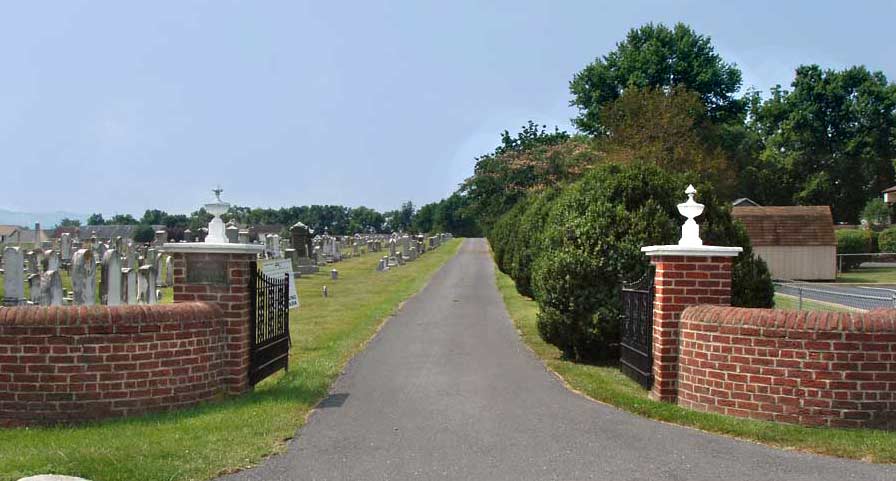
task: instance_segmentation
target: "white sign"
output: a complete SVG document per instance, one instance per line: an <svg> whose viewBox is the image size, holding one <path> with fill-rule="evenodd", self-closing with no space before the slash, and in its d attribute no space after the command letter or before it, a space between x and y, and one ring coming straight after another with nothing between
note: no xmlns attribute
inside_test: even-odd
<svg viewBox="0 0 896 481"><path fill-rule="evenodd" d="M291 309L299 307L299 302L296 289L295 288L292 261L291 259L269 259L261 261L261 272L267 276L277 279L282 279L288 272L289 276L289 308Z"/></svg>

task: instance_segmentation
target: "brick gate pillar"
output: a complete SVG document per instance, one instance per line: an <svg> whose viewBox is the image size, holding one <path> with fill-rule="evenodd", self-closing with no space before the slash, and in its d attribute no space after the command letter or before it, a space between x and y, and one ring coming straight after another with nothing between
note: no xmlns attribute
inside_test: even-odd
<svg viewBox="0 0 896 481"><path fill-rule="evenodd" d="M651 258L651 263L655 266L653 320L652 366L653 382L650 396L654 399L666 402L676 402L677 397L679 337L679 318L686 307L699 304L730 305L731 291L731 272L732 260L742 251L740 247L704 246L699 236L699 225L693 220L703 212L704 206L694 201L696 190L690 184L685 192L688 196L687 201L678 205L678 211L688 219L682 227L682 236L678 244L642 247L641 251Z"/></svg>
<svg viewBox="0 0 896 481"><path fill-rule="evenodd" d="M250 265L263 250L264 246L247 244L175 243L165 243L162 249L172 256L174 303L200 301L216 305L222 310L225 329L227 351L224 360L225 377L222 381L229 394L240 394L249 390L250 320L250 300L249 279Z"/></svg>
<svg viewBox="0 0 896 481"><path fill-rule="evenodd" d="M653 319L653 384L650 397L662 401L675 403L677 396L678 358L679 346L679 319L682 312L688 306L702 304L730 306L731 290L731 270L732 260L742 249L738 247L721 247L683 248L679 246L651 246L641 249L651 258L651 262L655 267Z"/></svg>

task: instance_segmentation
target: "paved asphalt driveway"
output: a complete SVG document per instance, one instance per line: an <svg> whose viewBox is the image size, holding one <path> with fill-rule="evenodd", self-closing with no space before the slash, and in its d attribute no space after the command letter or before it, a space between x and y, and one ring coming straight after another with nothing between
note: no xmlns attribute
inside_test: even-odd
<svg viewBox="0 0 896 481"><path fill-rule="evenodd" d="M229 480L579 480L873 480L896 479L896 467L789 452L647 420L589 400L568 391L521 343L495 286L492 263L485 240L467 240L456 257L447 264L421 293L409 300L364 351L353 360L332 388L332 393L282 454L264 461L261 466L222 478Z"/></svg>

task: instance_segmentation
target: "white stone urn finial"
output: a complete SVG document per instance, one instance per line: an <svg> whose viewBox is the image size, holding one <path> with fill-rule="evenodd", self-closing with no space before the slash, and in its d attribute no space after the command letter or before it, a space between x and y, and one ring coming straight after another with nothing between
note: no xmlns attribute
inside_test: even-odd
<svg viewBox="0 0 896 481"><path fill-rule="evenodd" d="M208 234L205 239L205 243L211 243L220 244L229 242L226 236L226 227L220 215L226 213L230 206L229 203L221 201L220 195L223 191L220 186L212 190L216 197L216 201L205 205L206 211L214 216L208 227Z"/></svg>
<svg viewBox="0 0 896 481"><path fill-rule="evenodd" d="M699 235L699 227L694 218L702 214L705 205L696 202L693 197L697 192L693 185L689 185L685 191L688 196L687 202L678 204L677 207L680 214L687 218L682 227L682 236L677 245L684 246L691 246L695 247L702 246L703 242Z"/></svg>

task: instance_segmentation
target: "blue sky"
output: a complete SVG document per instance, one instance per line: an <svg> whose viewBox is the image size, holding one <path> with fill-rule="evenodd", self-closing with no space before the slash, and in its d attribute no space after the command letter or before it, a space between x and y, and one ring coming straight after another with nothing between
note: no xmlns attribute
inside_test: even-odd
<svg viewBox="0 0 896 481"><path fill-rule="evenodd" d="M681 20L709 37L724 58L742 68L745 84L765 91L776 83L788 85L797 64L816 63L833 69L861 63L896 80L895 2L837 2L601 1L301 2L86 2L3 2L0 17L0 208L36 212L56 210L140 214L149 207L185 214L209 200L215 183L224 186L224 199L236 204L267 207L331 203L389 209L408 199L419 205L448 196L472 170L475 156L493 149L503 129L515 130L528 119L569 129L568 80L589 62L611 50L630 28L650 21L671 24Z"/></svg>

